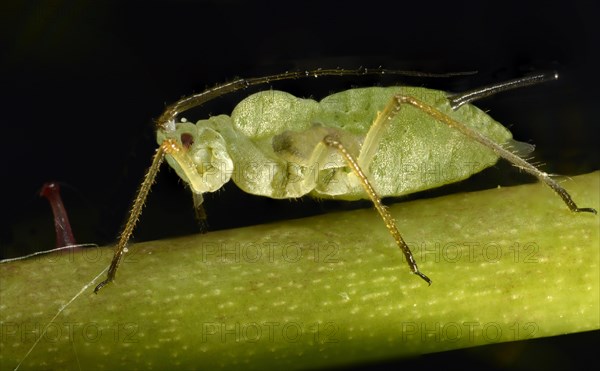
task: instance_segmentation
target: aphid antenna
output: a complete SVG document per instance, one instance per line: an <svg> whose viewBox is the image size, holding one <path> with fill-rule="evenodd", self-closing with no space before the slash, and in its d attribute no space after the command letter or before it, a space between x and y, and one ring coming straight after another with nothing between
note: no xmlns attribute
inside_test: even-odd
<svg viewBox="0 0 600 371"><path fill-rule="evenodd" d="M218 97L240 90L259 85L266 84L277 81L314 77L315 78L329 76L358 76L381 75L394 75L412 77L437 78L444 78L473 75L477 71L473 71L450 73L427 73L415 71L410 71L380 68L372 69L361 67L357 69L345 69L341 68L325 69L320 68L312 70L296 71L287 71L283 73L260 77L248 78L240 78L227 83L220 84L201 92L181 99L173 104L169 105L157 121L157 126L166 131L171 131L175 130L175 121L178 115L186 111L200 106Z"/></svg>

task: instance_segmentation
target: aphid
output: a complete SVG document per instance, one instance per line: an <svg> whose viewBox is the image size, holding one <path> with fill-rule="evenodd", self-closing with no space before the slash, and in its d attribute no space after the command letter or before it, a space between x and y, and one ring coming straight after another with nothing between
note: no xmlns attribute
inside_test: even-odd
<svg viewBox="0 0 600 371"><path fill-rule="evenodd" d="M230 116L220 115L201 120L196 124L177 120L180 114L222 95L254 85L307 76L383 74L400 72L384 70L371 71L334 69L284 73L265 77L236 80L185 98L168 107L157 121L157 137L159 146L138 192L127 222L121 235L106 279L95 288L96 292L113 280L148 193L164 158L191 188L197 208L201 206L203 193L216 191L231 179L243 190L249 193L274 198L294 198L306 195L347 200L370 199L405 257L412 272L431 285L431 280L419 270L410 249L401 236L392 217L382 203L381 197L397 196L461 180L493 164L501 157L545 183L560 196L571 211L596 213L595 209L578 207L564 188L548 175L520 157L508 130L470 103L502 91L557 79L557 73L537 74L457 94L422 88L405 86L352 89L328 96L319 102L295 97L285 92L270 90L251 95L237 105ZM433 163L440 169L453 169L444 179L414 169L413 165ZM432 148L428 141L434 136L438 145Z"/></svg>

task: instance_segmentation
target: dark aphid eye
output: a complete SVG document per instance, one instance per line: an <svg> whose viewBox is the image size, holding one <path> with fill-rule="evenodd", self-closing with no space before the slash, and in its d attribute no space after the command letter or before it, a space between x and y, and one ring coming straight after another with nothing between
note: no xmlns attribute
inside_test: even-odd
<svg viewBox="0 0 600 371"><path fill-rule="evenodd" d="M188 133L184 133L182 134L181 135L181 142L184 147L188 149L194 144L194 139L192 135Z"/></svg>

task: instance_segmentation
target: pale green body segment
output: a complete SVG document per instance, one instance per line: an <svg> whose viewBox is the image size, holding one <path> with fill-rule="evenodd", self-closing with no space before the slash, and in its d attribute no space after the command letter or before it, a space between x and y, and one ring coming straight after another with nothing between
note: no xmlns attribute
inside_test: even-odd
<svg viewBox="0 0 600 371"><path fill-rule="evenodd" d="M380 135L368 135L379 112L398 94L414 97L432 106L444 114L472 128L500 145L509 145L512 137L508 130L475 106L466 104L455 111L451 109L446 92L414 87L373 87L347 90L327 97L320 101L298 98L285 92L270 90L251 95L237 105L230 116L218 115L194 124L187 122L177 123L175 131L158 130L158 143L168 138L176 139L186 148L193 161L187 169L168 156L167 161L197 194L215 191L231 179L247 193L275 198L294 198L309 194L313 197L352 200L368 198L356 174L351 171L338 151L323 144L323 138L328 135L336 137L354 156L380 196L398 196L459 181L494 164L499 158L494 152L410 105L403 105L393 120L382 129ZM182 140L182 136L193 139L191 144Z"/></svg>

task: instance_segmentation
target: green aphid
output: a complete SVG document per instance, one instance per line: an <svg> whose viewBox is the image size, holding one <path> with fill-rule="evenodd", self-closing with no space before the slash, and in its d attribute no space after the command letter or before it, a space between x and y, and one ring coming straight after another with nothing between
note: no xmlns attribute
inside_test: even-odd
<svg viewBox="0 0 600 371"><path fill-rule="evenodd" d="M556 73L534 75L457 94L417 87L401 86L351 89L328 96L320 101L298 98L286 92L269 90L251 95L239 103L230 115L218 115L194 124L179 118L180 114L219 96L254 85L308 76L405 73L380 69L375 71L335 69L285 73L266 77L236 80L183 99L168 107L158 121L157 136L159 147L137 195L127 223L121 235L106 279L96 287L95 292L113 280L148 193L164 157L193 192L196 210L201 210L202 194L215 191L231 180L246 193L280 199L306 196L346 200L370 199L405 257L412 272L431 284L431 280L420 272L409 248L402 238L392 217L380 201L382 197L399 196L462 180L494 164L501 157L544 182L559 195L572 212L597 212L592 208L578 208L564 188L549 176L521 157L531 152L532 146L515 141L508 130L470 102L510 89L557 79Z"/></svg>

